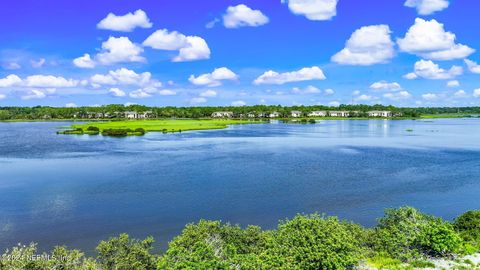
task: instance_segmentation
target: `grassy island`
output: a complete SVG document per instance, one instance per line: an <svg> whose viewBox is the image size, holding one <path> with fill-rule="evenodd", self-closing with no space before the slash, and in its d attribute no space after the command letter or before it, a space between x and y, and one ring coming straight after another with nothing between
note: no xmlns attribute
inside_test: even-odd
<svg viewBox="0 0 480 270"><path fill-rule="evenodd" d="M104 135L113 136L143 135L147 132L161 132L165 133L198 130L223 129L228 127L228 125L239 124L259 123L259 121L246 120L218 119L213 119L197 120L191 119L185 120L175 119L173 120L141 120L98 122L91 122L83 124L75 124L70 127L70 129L58 132L61 134L72 134L81 135L85 134L90 135L96 135L100 134Z"/></svg>

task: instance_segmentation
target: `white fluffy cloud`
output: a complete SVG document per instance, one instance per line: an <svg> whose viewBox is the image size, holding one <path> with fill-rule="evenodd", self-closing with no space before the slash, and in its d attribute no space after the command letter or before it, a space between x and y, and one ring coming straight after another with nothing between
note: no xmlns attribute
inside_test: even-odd
<svg viewBox="0 0 480 270"><path fill-rule="evenodd" d="M159 90L158 93L160 95L165 96L169 96L176 95L176 91L168 89L161 89L163 90Z"/></svg>
<svg viewBox="0 0 480 270"><path fill-rule="evenodd" d="M7 98L6 97L6 95L4 94L0 94L0 100Z"/></svg>
<svg viewBox="0 0 480 270"><path fill-rule="evenodd" d="M383 96L383 97L394 101L410 99L413 96L407 91L398 91L400 92L386 93Z"/></svg>
<svg viewBox="0 0 480 270"><path fill-rule="evenodd" d="M363 94L362 94L358 96L353 100L356 102L366 102L370 101L374 99L374 97L369 95Z"/></svg>
<svg viewBox="0 0 480 270"><path fill-rule="evenodd" d="M480 65L475 62L468 59L465 59L465 62L470 72L477 74L480 74Z"/></svg>
<svg viewBox="0 0 480 270"><path fill-rule="evenodd" d="M129 32L133 31L136 27L147 28L151 28L152 24L146 14L143 10L139 9L133 13L128 13L124 15L120 15L118 16L112 13L109 13L106 18L102 20L97 24L97 28L116 31Z"/></svg>
<svg viewBox="0 0 480 270"><path fill-rule="evenodd" d="M191 98L189 102L192 104L197 104L206 103L207 101L207 99L203 97L193 97L195 98Z"/></svg>
<svg viewBox="0 0 480 270"><path fill-rule="evenodd" d="M47 96L46 93L38 89L30 89L32 90L28 90L27 93L21 96L21 99L25 100L36 99L42 99L46 97Z"/></svg>
<svg viewBox="0 0 480 270"><path fill-rule="evenodd" d="M84 55L73 60L73 64L78 67L81 68L94 68L96 64L95 65L95 61L91 58L89 54L84 54Z"/></svg>
<svg viewBox="0 0 480 270"><path fill-rule="evenodd" d="M297 94L318 94L322 92L321 90L314 86L310 85L303 89L296 87L295 86L292 90L292 93ZM330 88L329 90L331 90Z"/></svg>
<svg viewBox="0 0 480 270"><path fill-rule="evenodd" d="M370 65L389 62L388 61L395 56L394 43L391 39L390 34L391 32L389 26L385 25L374 25L370 26L364 26L354 32L346 43L346 47L332 57L332 61L340 64L349 65Z"/></svg>
<svg viewBox="0 0 480 270"><path fill-rule="evenodd" d="M460 86L460 82L457 80L452 80L447 82L447 87L456 87Z"/></svg>
<svg viewBox="0 0 480 270"><path fill-rule="evenodd" d="M67 79L63 77L58 77L50 75L32 75L23 80L23 84L28 87L51 87L55 88L74 87L78 85L80 83L76 80L71 79Z"/></svg>
<svg viewBox="0 0 480 270"><path fill-rule="evenodd" d="M254 27L263 25L269 22L268 17L263 14L260 10L254 10L243 4L235 6L228 6L226 13L223 17L223 23L226 28L237 28L241 27L248 26Z"/></svg>
<svg viewBox="0 0 480 270"><path fill-rule="evenodd" d="M447 0L408 0L403 4L407 7L416 8L418 14L423 15L429 15L447 8L449 5L449 1Z"/></svg>
<svg viewBox="0 0 480 270"><path fill-rule="evenodd" d="M479 89L475 89L473 92L473 96L477 98L480 97L480 87Z"/></svg>
<svg viewBox="0 0 480 270"><path fill-rule="evenodd" d="M423 94L422 97L425 100L429 101L433 101L438 99L438 95L437 95L433 93L425 93L427 94Z"/></svg>
<svg viewBox="0 0 480 270"><path fill-rule="evenodd" d="M332 89L326 89L325 91L324 89L324 94L327 95L332 95L336 92Z"/></svg>
<svg viewBox="0 0 480 270"><path fill-rule="evenodd" d="M399 83L395 82L379 81L380 82L376 82L371 85L370 84L370 89L378 91L381 90L394 91L398 91L402 89L401 85Z"/></svg>
<svg viewBox="0 0 480 270"><path fill-rule="evenodd" d="M96 60L100 63L106 65L125 62L144 62L145 58L140 55L143 53L143 48L140 46L132 42L126 37L109 37L109 39L102 43L102 51L96 55Z"/></svg>
<svg viewBox="0 0 480 270"><path fill-rule="evenodd" d="M276 84L281 85L289 82L293 82L313 80L325 80L326 78L322 70L318 66L309 67L303 68L297 71L290 72L280 73L270 70L266 72L260 76L256 79L255 78L254 84L258 85L263 84Z"/></svg>
<svg viewBox="0 0 480 270"><path fill-rule="evenodd" d="M38 60L37 61L33 60L30 61L31 66L34 68L41 68L46 62L47 61L43 58L42 58Z"/></svg>
<svg viewBox="0 0 480 270"><path fill-rule="evenodd" d="M64 107L70 108L74 108L78 106L74 103L68 103L64 105L66 106Z"/></svg>
<svg viewBox="0 0 480 270"><path fill-rule="evenodd" d="M129 96L132 98L147 98L152 96L149 92L144 89L139 89L134 91L133 91L129 93Z"/></svg>
<svg viewBox="0 0 480 270"><path fill-rule="evenodd" d="M0 79L0 87L10 87L19 85L22 83L22 79L16 75L12 74L10 75L9 75L4 78Z"/></svg>
<svg viewBox="0 0 480 270"><path fill-rule="evenodd" d="M136 73L135 71L124 68L119 69L110 71L108 74L97 74L93 75L90 79L91 85L95 87L99 87L102 85L130 85L145 86L160 87L162 83L152 78L150 72Z"/></svg>
<svg viewBox="0 0 480 270"><path fill-rule="evenodd" d="M397 40L400 50L409 53L417 55L427 59L436 60L449 60L465 58L474 52L475 50L463 44L455 43L456 36L453 33L444 31L444 25L433 19L429 21L419 18L417 18L413 26L411 26L403 39L401 38Z"/></svg>
<svg viewBox="0 0 480 270"><path fill-rule="evenodd" d="M176 31L169 32L166 28L161 30L158 30L149 36L143 43L144 46L150 47L154 49L165 50L173 51L178 50L179 54L171 60L177 62L192 61L196 60L209 59L211 52L206 42L203 38L196 36L186 36Z"/></svg>
<svg viewBox="0 0 480 270"><path fill-rule="evenodd" d="M110 88L109 93L111 95L115 97L122 97L126 96L126 93L122 90L118 88Z"/></svg>
<svg viewBox="0 0 480 270"><path fill-rule="evenodd" d="M336 14L336 7L339 0L282 0L283 3L287 3L289 8L291 12L298 15L302 15L311 20L320 21L327 20L331 20Z"/></svg>
<svg viewBox="0 0 480 270"><path fill-rule="evenodd" d="M414 68L414 72L408 74L403 77L410 79L414 79L419 77L427 79L440 80L451 79L462 74L463 72L463 68L459 66L453 66L448 70L439 67L439 65L429 60L420 60L415 63Z"/></svg>
<svg viewBox="0 0 480 270"><path fill-rule="evenodd" d="M230 104L233 106L239 107L244 106L246 106L246 102L241 100L237 100L239 101L234 101Z"/></svg>
<svg viewBox="0 0 480 270"><path fill-rule="evenodd" d="M6 63L2 63L2 68L9 70L13 70L20 69L21 67L21 65L16 62L8 62Z"/></svg>
<svg viewBox="0 0 480 270"><path fill-rule="evenodd" d="M225 67L215 69L212 73L209 73L203 74L196 77L192 74L189 78L189 81L193 84L198 85L215 87L213 86L220 86L222 80L236 80L239 76L229 69Z"/></svg>
<svg viewBox="0 0 480 270"><path fill-rule="evenodd" d="M455 98L467 98L468 96L468 94L463 90L459 90L455 92L454 95Z"/></svg>
<svg viewBox="0 0 480 270"><path fill-rule="evenodd" d="M217 96L217 92L213 90L207 90L205 91L201 93L200 92L200 97L215 97Z"/></svg>

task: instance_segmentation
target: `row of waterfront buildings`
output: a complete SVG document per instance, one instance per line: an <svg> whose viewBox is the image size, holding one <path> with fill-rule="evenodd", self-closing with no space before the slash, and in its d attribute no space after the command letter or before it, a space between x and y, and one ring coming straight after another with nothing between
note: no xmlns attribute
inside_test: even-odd
<svg viewBox="0 0 480 270"><path fill-rule="evenodd" d="M402 113L395 113L391 111L370 111L366 112L354 111L313 111L309 112L291 111L288 113L271 112L249 113L241 113L237 114L230 111L219 111L211 114L211 118L283 118L281 117L289 118L312 117L366 117L364 116L373 117L378 117L385 118L402 116ZM74 118L87 118L91 119L110 118L140 119L156 118L156 115L151 111L140 112L132 111L128 111L124 112L116 112L112 113L96 112L81 112L74 114Z"/></svg>
<svg viewBox="0 0 480 270"><path fill-rule="evenodd" d="M385 118L402 116L402 113L395 113L391 111L370 111L366 112L354 111L313 111L306 113L299 111L292 111L287 114L282 114L278 112L264 113L258 113L236 114L232 112L228 111L218 111L220 112L215 112L210 115L214 118L274 118L289 117L293 118L308 117L359 117L363 116L374 117L380 117Z"/></svg>

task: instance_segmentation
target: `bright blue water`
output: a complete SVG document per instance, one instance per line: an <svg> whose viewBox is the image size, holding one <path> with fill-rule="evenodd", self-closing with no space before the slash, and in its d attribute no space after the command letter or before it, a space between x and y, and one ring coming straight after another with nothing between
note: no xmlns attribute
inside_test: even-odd
<svg viewBox="0 0 480 270"><path fill-rule="evenodd" d="M219 219L243 225L258 224L265 228L274 228L279 220L300 213L320 212L347 218L368 226L375 225L375 218L380 217L384 208L411 205L430 213L451 219L466 210L480 208L480 119L440 119L431 121L386 121L382 120L360 121L323 121L314 125L286 124L277 123L233 126L224 130L189 132L178 134L150 133L143 137L113 138L98 136L55 135L56 127L70 123L0 123L0 250L18 243L38 242L41 249L47 249L57 244L64 244L74 248L81 248L90 253L99 241L124 231L138 238L153 235L161 248L188 223L202 219Z"/></svg>

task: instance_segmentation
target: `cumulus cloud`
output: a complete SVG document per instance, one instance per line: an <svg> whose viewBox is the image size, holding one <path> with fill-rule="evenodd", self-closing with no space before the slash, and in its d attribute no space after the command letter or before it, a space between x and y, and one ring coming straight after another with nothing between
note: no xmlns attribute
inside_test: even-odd
<svg viewBox="0 0 480 270"><path fill-rule="evenodd" d="M374 99L374 97L369 95L363 94L362 94L358 96L354 99L356 103L357 102L366 102L370 101Z"/></svg>
<svg viewBox="0 0 480 270"><path fill-rule="evenodd" d="M423 15L430 15L438 11L445 9L449 6L449 1L447 0L408 0L403 4L407 7L416 8L418 14Z"/></svg>
<svg viewBox="0 0 480 270"><path fill-rule="evenodd" d="M344 65L370 65L382 63L386 63L395 56L394 43L391 39L390 35L391 31L388 25L373 25L371 26L364 26L354 32L346 43L346 47L332 57L332 61Z"/></svg>
<svg viewBox="0 0 480 270"><path fill-rule="evenodd" d="M460 86L460 82L457 80L452 80L447 82L447 87L451 87L451 88Z"/></svg>
<svg viewBox="0 0 480 270"><path fill-rule="evenodd" d="M383 97L388 99L396 101L409 99L413 96L407 91L398 91L400 92L386 93L383 96Z"/></svg>
<svg viewBox="0 0 480 270"><path fill-rule="evenodd" d="M264 84L277 84L279 85L291 82L305 81L312 80L325 80L326 78L323 72L320 68L316 66L303 68L297 71L290 72L280 73L270 70L266 72L260 76L252 82L257 85Z"/></svg>
<svg viewBox="0 0 480 270"><path fill-rule="evenodd" d="M455 43L456 35L450 32L446 32L444 29L444 25L433 19L429 21L419 18L417 18L404 37L397 40L400 50L402 51L420 56L426 59L437 60L451 60L464 58L475 52L475 50L463 44Z"/></svg>
<svg viewBox="0 0 480 270"><path fill-rule="evenodd" d="M147 98L153 96L144 89L139 89L134 91L133 91L129 93L129 96L132 98L136 98L138 99L143 98Z"/></svg>
<svg viewBox="0 0 480 270"><path fill-rule="evenodd" d="M26 94L21 96L21 99L25 100L36 99L42 99L46 97L47 95L43 91L36 89L30 89L32 90L28 90Z"/></svg>
<svg viewBox="0 0 480 270"><path fill-rule="evenodd" d="M458 66L453 66L448 70L439 67L439 65L429 60L420 60L415 63L414 68L414 72L403 76L408 79L414 79L419 77L427 79L440 80L451 79L462 74L463 72L463 68Z"/></svg>
<svg viewBox="0 0 480 270"><path fill-rule="evenodd" d="M239 76L229 69L225 67L221 67L214 70L213 72L200 75L197 78L193 75L190 76L189 79L190 82L195 85L208 86L214 87L215 86L219 86L222 84L221 81L226 80L236 80Z"/></svg>
<svg viewBox="0 0 480 270"><path fill-rule="evenodd" d="M28 87L52 87L56 88L73 87L77 86L80 83L76 80L71 79L67 79L63 77L58 76L58 77L50 75L31 75L33 76L28 76L23 82L24 85Z"/></svg>
<svg viewBox="0 0 480 270"><path fill-rule="evenodd" d="M93 86L98 88L102 85L131 85L144 86L161 87L161 82L151 78L151 72L136 73L135 71L124 68L119 69L110 71L106 74L96 74L91 76L90 81Z"/></svg>
<svg viewBox="0 0 480 270"><path fill-rule="evenodd" d="M9 70L13 70L20 69L21 67L21 65L16 62L8 62L6 63L2 63L2 68Z"/></svg>
<svg viewBox="0 0 480 270"><path fill-rule="evenodd" d="M96 60L100 63L106 65L125 62L145 62L145 58L140 55L143 53L143 48L140 46L132 42L126 37L109 37L109 39L102 43L102 51L96 55Z"/></svg>
<svg viewBox="0 0 480 270"><path fill-rule="evenodd" d="M332 95L336 92L332 89L326 89L325 91L324 89L324 94L327 95Z"/></svg>
<svg viewBox="0 0 480 270"><path fill-rule="evenodd" d="M480 74L480 65L475 62L468 59L465 59L465 62L470 72L477 74Z"/></svg>
<svg viewBox="0 0 480 270"><path fill-rule="evenodd" d="M314 86L310 85L303 89L296 87L295 86L292 90L292 93L297 94L318 94L322 92L321 90Z"/></svg>
<svg viewBox="0 0 480 270"><path fill-rule="evenodd" d="M459 90L455 92L454 95L455 98L467 98L468 96L468 94L463 90Z"/></svg>
<svg viewBox="0 0 480 270"><path fill-rule="evenodd" d="M110 88L109 93L111 95L115 97L122 97L126 96L126 93L122 90L118 88Z"/></svg>
<svg viewBox="0 0 480 270"><path fill-rule="evenodd" d="M64 105L66 106L64 107L70 108L74 108L78 106L74 103L68 103Z"/></svg>
<svg viewBox="0 0 480 270"><path fill-rule="evenodd" d="M479 89L475 89L473 92L473 96L477 98L479 98L480 96L480 87Z"/></svg>
<svg viewBox="0 0 480 270"><path fill-rule="evenodd" d="M376 82L371 85L370 84L370 89L377 91L383 90L392 91L398 91L402 89L401 85L399 83L395 82L389 82L385 81L381 80L383 81Z"/></svg>
<svg viewBox="0 0 480 270"><path fill-rule="evenodd" d="M7 98L6 97L6 95L4 94L0 94L0 100Z"/></svg>
<svg viewBox="0 0 480 270"><path fill-rule="evenodd" d="M124 15L120 15L118 16L112 13L109 13L106 18L102 20L97 24L97 28L102 29L116 31L129 32L133 31L136 27L145 28L151 28L152 24L146 14L143 10L139 9L133 13L128 13Z"/></svg>
<svg viewBox="0 0 480 270"><path fill-rule="evenodd" d="M336 7L339 0L282 0L283 3L287 3L289 8L291 12L297 15L302 15L311 20L318 21L331 20L336 14Z"/></svg>
<svg viewBox="0 0 480 270"><path fill-rule="evenodd" d="M340 102L338 101L332 101L328 103L329 106L336 107L340 106Z"/></svg>
<svg viewBox="0 0 480 270"><path fill-rule="evenodd" d="M215 97L217 96L217 92L213 90L207 90L205 91L201 93L200 92L200 97Z"/></svg>
<svg viewBox="0 0 480 270"><path fill-rule="evenodd" d="M244 106L246 106L246 102L241 100L237 100L239 101L234 101L230 104L233 106L239 107Z"/></svg>
<svg viewBox="0 0 480 270"><path fill-rule="evenodd" d="M425 100L429 101L433 101L438 99L438 95L437 95L433 93L425 93L427 94L423 94L422 97Z"/></svg>
<svg viewBox="0 0 480 270"><path fill-rule="evenodd" d="M161 30L158 30L149 36L143 43L143 45L155 49L161 50L176 51L178 50L178 55L171 60L177 62L192 61L196 60L209 59L211 52L206 42L203 38L196 36L187 36L176 31L169 32L166 28Z"/></svg>
<svg viewBox="0 0 480 270"><path fill-rule="evenodd" d="M197 104L206 103L207 101L207 99L203 97L193 97L195 98L191 98L189 102L192 104Z"/></svg>
<svg viewBox="0 0 480 270"><path fill-rule="evenodd" d="M228 6L226 13L223 17L223 23L226 28L236 28L248 26L255 27L263 25L269 22L268 17L263 14L260 10L254 10L243 4L235 6Z"/></svg>
<svg viewBox="0 0 480 270"><path fill-rule="evenodd" d="M161 89L163 90L159 90L158 93L160 95L165 96L169 96L176 95L176 91L169 89Z"/></svg>
<svg viewBox="0 0 480 270"><path fill-rule="evenodd" d="M9 87L16 86L22 83L22 79L16 75L12 74L10 75L9 75L4 78L0 79L0 87Z"/></svg>
<svg viewBox="0 0 480 270"><path fill-rule="evenodd" d="M84 55L73 60L73 64L78 67L81 68L94 68L95 66L95 61L91 58L89 54L84 54Z"/></svg>

